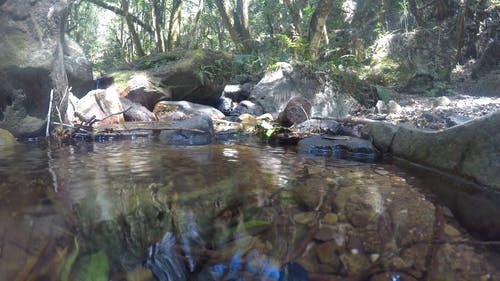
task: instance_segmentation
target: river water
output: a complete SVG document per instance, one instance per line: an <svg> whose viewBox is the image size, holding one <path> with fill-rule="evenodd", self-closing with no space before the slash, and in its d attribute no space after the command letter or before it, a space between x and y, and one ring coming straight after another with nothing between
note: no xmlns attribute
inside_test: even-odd
<svg viewBox="0 0 500 281"><path fill-rule="evenodd" d="M498 253L486 243L473 239L456 220L450 210L436 201L412 175L390 164L362 163L325 157L297 154L293 149L263 145L256 142L233 142L187 147L167 146L146 138L134 140L78 143L55 148L39 142L25 143L0 152L0 280L310 280L500 280Z"/></svg>

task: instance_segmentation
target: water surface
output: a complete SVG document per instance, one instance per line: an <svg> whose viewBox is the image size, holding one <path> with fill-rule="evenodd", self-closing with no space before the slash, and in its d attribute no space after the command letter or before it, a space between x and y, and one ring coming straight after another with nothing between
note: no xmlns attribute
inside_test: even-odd
<svg viewBox="0 0 500 281"><path fill-rule="evenodd" d="M297 154L293 150L250 143L230 143L188 147L165 146L148 139L87 143L51 148L39 143L22 144L13 149L0 151L0 280L185 280L308 280L394 280L399 277L405 280L439 280L494 280L499 279L497 255L473 240L444 208L431 202L418 186L413 186L411 176L388 164L370 164Z"/></svg>

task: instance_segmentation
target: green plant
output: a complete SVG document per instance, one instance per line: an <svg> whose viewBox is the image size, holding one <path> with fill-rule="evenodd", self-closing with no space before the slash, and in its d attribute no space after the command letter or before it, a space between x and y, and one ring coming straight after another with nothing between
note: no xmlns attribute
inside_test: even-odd
<svg viewBox="0 0 500 281"><path fill-rule="evenodd" d="M380 85L377 85L375 86L377 94L380 100L381 100L385 103L388 103L391 98L389 91L384 87Z"/></svg>

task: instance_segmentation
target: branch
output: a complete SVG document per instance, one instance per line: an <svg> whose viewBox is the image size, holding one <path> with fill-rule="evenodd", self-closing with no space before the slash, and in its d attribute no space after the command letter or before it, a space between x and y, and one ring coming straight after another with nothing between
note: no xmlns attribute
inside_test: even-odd
<svg viewBox="0 0 500 281"><path fill-rule="evenodd" d="M111 11L118 15L123 16L125 17L127 13L121 9L115 6L109 4L101 0L88 0L88 2L90 2L100 7ZM135 16L129 13L128 15L132 21L139 25L140 26L146 31L151 34L153 34L154 33L150 26L145 23L141 20Z"/></svg>

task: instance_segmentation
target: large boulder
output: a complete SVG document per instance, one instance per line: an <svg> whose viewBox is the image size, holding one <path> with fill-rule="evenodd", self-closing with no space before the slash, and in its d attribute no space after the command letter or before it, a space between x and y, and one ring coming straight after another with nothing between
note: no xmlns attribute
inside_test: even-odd
<svg viewBox="0 0 500 281"><path fill-rule="evenodd" d="M404 126L396 126L380 122L368 123L363 130L365 134L371 136L375 145L385 152L390 152L394 155L408 160L467 178L471 179L480 184L500 191L500 145L500 130L500 110L485 116L457 126L438 132L430 132Z"/></svg>
<svg viewBox="0 0 500 281"><path fill-rule="evenodd" d="M439 27L436 29L419 29L409 32L391 33L381 37L376 41L372 47L374 52L372 58L372 66L369 73L375 79L384 83L389 86L412 93L424 93L432 91L434 93L444 89L439 83L450 80L451 71L454 66L453 49L449 47L451 38Z"/></svg>
<svg viewBox="0 0 500 281"><path fill-rule="evenodd" d="M66 77L64 58L64 37L61 33L67 1L50 0L27 1L5 0L0 2L0 127L8 130L16 136L22 137L40 134L44 131L49 104L50 89L54 89L54 105L59 105L69 84ZM66 103L62 103L60 112L65 112Z"/></svg>
<svg viewBox="0 0 500 281"><path fill-rule="evenodd" d="M229 56L224 53L210 50L203 50L177 51L166 53L156 54L142 58L128 65L124 70L112 74L116 82L130 86L129 99L135 102L139 102L151 110L155 103L161 100L186 101L206 105L215 106L222 94L224 86L229 79L231 68L231 60Z"/></svg>
<svg viewBox="0 0 500 281"><path fill-rule="evenodd" d="M175 116L182 117L177 119L185 119L193 116L206 115L215 120L221 119L225 117L223 113L216 109L210 106L203 105L185 101L159 101L155 106L153 111L161 120L165 120L176 119Z"/></svg>
<svg viewBox="0 0 500 281"><path fill-rule="evenodd" d="M92 66L90 62L87 58L82 48L73 40L67 36L65 36L64 47L64 65L68 78L68 84L72 89L72 93L78 97L82 97L88 92L93 89L94 83L93 79Z"/></svg>
<svg viewBox="0 0 500 281"><path fill-rule="evenodd" d="M152 111L156 103L162 100L170 100L172 97L171 90L161 85L161 78L148 71L121 71L111 74L111 75L116 83L128 88L128 93L127 98L131 101L142 105L151 111Z"/></svg>
<svg viewBox="0 0 500 281"><path fill-rule="evenodd" d="M329 116L342 117L348 114L351 108L358 103L353 97L357 94L355 90L342 86L345 90L339 91L334 84L338 83L343 84L343 81L337 81L329 80L324 76L319 74L308 66L302 65L293 65L282 62L278 62L272 68L273 70L268 72L253 89L249 99L253 101L267 113L277 114L284 110L288 101L294 97L301 97L311 103L311 115L324 117Z"/></svg>

